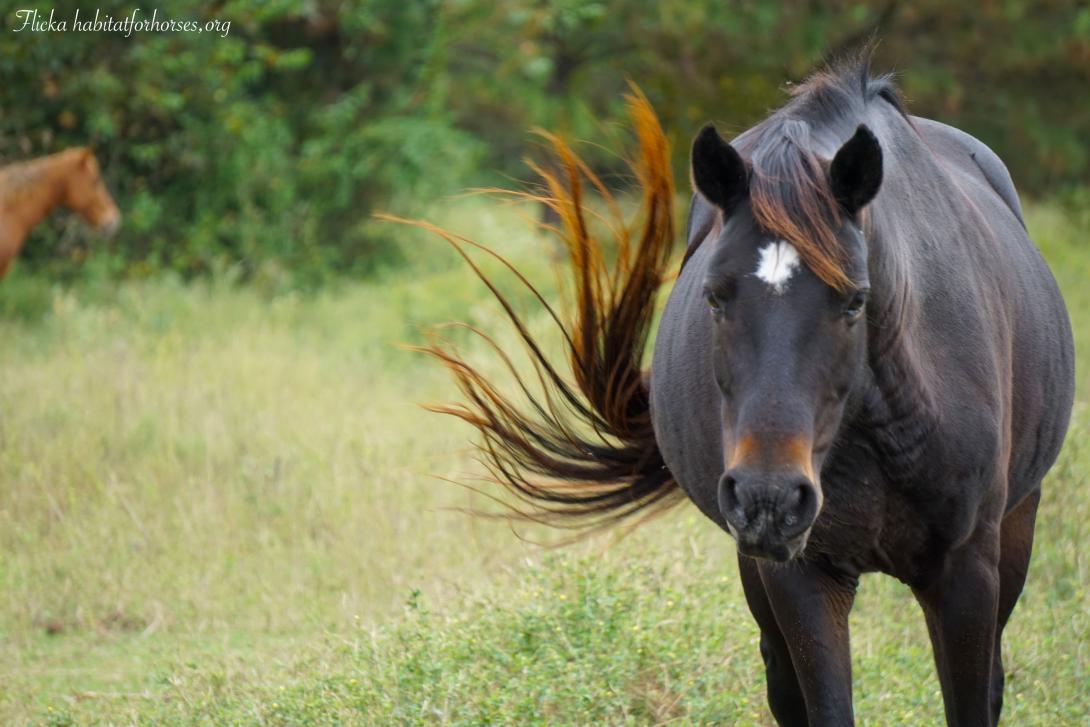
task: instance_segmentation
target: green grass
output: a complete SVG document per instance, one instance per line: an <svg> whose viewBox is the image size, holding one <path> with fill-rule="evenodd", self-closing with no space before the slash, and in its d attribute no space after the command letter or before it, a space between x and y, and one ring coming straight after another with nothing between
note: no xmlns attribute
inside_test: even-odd
<svg viewBox="0 0 1090 727"><path fill-rule="evenodd" d="M559 550L545 550L522 540L555 537L463 515L456 508L482 504L478 496L437 479L475 473L466 429L414 405L454 395L445 375L425 359L395 345L421 340L420 326L458 318L501 331L501 314L442 242L411 234L411 270L305 297L211 283L186 286L165 280L61 289L17 272L0 286L0 462L0 723L290 724L677 723L769 724L757 638L736 578L733 543L686 505L620 539L611 534ZM1049 478L1038 524L1038 545L1025 594L1008 629L1006 724L1079 724L1090 720L1090 557L1090 454L1083 443L1090 428L1090 381L1079 367L1079 402L1065 454ZM921 615L907 590L887 577L865 578L853 617L856 707L861 724L937 724L943 710ZM1029 225L1057 272L1071 309L1082 362L1090 353L1090 251L1058 207L1036 206ZM547 243L528 235L515 211L460 201L442 213L445 222L499 247L551 290ZM473 359L492 366L485 350L469 348Z"/></svg>

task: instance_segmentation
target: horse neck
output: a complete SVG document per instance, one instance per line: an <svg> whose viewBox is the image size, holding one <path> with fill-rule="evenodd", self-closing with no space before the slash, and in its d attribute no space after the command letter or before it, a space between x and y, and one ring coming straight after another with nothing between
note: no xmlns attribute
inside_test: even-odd
<svg viewBox="0 0 1090 727"><path fill-rule="evenodd" d="M864 394L861 414L866 428L891 465L890 470L906 480L912 478L926 462L928 450L939 422L939 401L928 366L920 313L919 271L915 267L913 257L902 247L912 239L897 232L897 228L881 209L875 209L867 226L867 235L870 242L872 295L869 303L868 358L870 378ZM895 195L887 198L899 204Z"/></svg>
<svg viewBox="0 0 1090 727"><path fill-rule="evenodd" d="M19 233L25 235L63 201L65 192L67 173L71 161L65 151L4 170L6 179L0 185L0 189L5 188L3 202L6 220L20 228Z"/></svg>

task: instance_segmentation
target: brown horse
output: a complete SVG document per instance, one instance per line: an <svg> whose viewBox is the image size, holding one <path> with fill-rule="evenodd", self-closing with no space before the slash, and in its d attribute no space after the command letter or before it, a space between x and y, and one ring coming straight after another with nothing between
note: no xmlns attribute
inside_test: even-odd
<svg viewBox="0 0 1090 727"><path fill-rule="evenodd" d="M21 249L30 231L57 206L63 206L77 213L103 234L111 235L120 227L121 215L102 179L99 165L91 149L84 147L77 147L44 157L0 168L0 279L5 276Z"/></svg>

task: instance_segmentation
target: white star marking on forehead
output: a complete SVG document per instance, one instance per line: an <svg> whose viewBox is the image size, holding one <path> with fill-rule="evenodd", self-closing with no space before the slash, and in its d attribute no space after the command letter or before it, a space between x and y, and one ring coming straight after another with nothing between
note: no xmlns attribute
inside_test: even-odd
<svg viewBox="0 0 1090 727"><path fill-rule="evenodd" d="M795 247L786 241L775 241L766 245L759 251L760 257L758 266L754 274L769 285L775 293L779 294L783 292L788 282L798 267L801 259Z"/></svg>

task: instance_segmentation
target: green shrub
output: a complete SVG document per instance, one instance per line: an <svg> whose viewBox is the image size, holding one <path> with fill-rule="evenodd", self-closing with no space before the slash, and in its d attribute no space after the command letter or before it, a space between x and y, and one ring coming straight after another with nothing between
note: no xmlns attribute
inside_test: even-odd
<svg viewBox="0 0 1090 727"><path fill-rule="evenodd" d="M39 276L20 274L18 266L0 283L0 318L27 323L34 323L43 318L51 309L53 297L53 287L51 283Z"/></svg>

